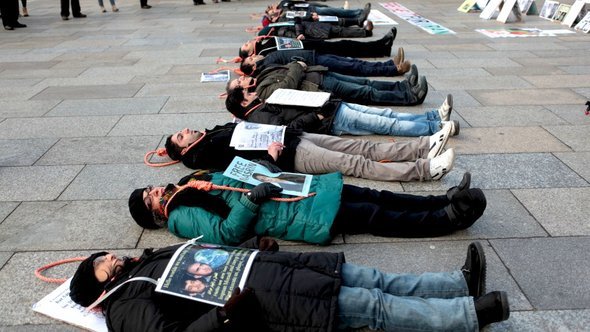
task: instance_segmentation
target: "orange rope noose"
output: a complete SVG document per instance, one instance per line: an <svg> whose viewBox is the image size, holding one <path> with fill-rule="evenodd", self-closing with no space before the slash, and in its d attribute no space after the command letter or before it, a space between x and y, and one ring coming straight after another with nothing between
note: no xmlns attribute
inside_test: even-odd
<svg viewBox="0 0 590 332"><path fill-rule="evenodd" d="M158 163L153 163L149 161L149 159L153 154L157 154L159 156L167 156L167 153L165 148L159 148L159 149L152 151L147 152L144 157L144 163L149 166L154 167L162 167L171 165L175 164L179 162L178 160L174 160L166 162Z"/></svg>
<svg viewBox="0 0 590 332"><path fill-rule="evenodd" d="M76 258L72 258L60 260L46 265L36 269L35 274L40 280L51 283L61 283L65 282L68 278L50 278L43 275L42 276L42 272L53 267L68 263L77 262L85 260L88 257L74 257Z"/></svg>
<svg viewBox="0 0 590 332"><path fill-rule="evenodd" d="M173 199L175 195L184 190L188 188L192 188L204 191L221 190L233 191L238 192L245 193L250 190L243 188L237 188L228 186L224 186L213 184L212 182L200 180L190 180L186 185L182 186L170 197L169 202ZM285 198L273 197L269 199L271 200L281 202L295 202L316 195L316 193L310 193L306 196L302 196L289 198ZM168 205L167 203L164 212L165 217L168 218Z"/></svg>

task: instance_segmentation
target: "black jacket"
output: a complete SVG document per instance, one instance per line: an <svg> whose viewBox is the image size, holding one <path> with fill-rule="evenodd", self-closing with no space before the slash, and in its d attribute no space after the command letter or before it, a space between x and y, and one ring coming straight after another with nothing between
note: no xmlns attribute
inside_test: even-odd
<svg viewBox="0 0 590 332"><path fill-rule="evenodd" d="M229 146L236 124L234 123L226 123L228 124L215 126L212 130L205 130L206 134L202 141L190 149L182 156L181 160L184 165L192 169L200 169L225 170L236 155L249 160L262 159L275 164L284 171L290 172L294 172L294 162L295 150L300 141L299 136L303 132L288 129L286 133L284 142L285 148L276 163L266 150L237 150Z"/></svg>
<svg viewBox="0 0 590 332"><path fill-rule="evenodd" d="M257 300L262 308L264 321L271 331L332 331L336 329L338 296L341 284L341 270L344 259L343 253L322 253L260 252L254 260L246 286L253 289ZM218 320L216 306L155 292L155 286L149 282L139 281L132 281L113 293L103 304L109 331L199 331L203 332L223 330L222 322ZM159 278L179 245L161 249L152 253L148 251L142 256L139 264L128 273L108 286L111 288L131 277L143 276L155 279ZM240 330L248 331L248 326L240 326Z"/></svg>
<svg viewBox="0 0 590 332"><path fill-rule="evenodd" d="M256 70L249 76L255 77L265 68L269 66L276 65L286 65L294 61L302 60L309 66L316 65L316 56L315 51L311 50L282 50L284 51L270 53L256 63Z"/></svg>
<svg viewBox="0 0 590 332"><path fill-rule="evenodd" d="M341 103L339 99L331 99L321 107L309 107L285 105L269 104L264 103L246 115L236 115L237 117L250 122L275 125L284 125L289 128L302 130L304 132L330 135L335 115L337 110ZM318 114L324 115L324 119L320 120Z"/></svg>

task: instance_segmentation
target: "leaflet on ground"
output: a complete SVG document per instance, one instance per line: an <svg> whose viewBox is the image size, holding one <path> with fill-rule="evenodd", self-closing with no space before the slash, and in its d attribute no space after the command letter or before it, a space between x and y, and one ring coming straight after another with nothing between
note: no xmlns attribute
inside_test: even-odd
<svg viewBox="0 0 590 332"><path fill-rule="evenodd" d="M236 125L229 145L237 150L267 150L269 145L274 142L284 143L284 139L286 128L286 126L278 126L254 123L242 121Z"/></svg>
<svg viewBox="0 0 590 332"><path fill-rule="evenodd" d="M69 289L71 280L70 278L38 302L33 305L32 310L50 317L91 331L102 332L108 331L106 324L105 318L100 310L94 310L89 312L85 311L85 308L73 302L69 295L70 291Z"/></svg>
<svg viewBox="0 0 590 332"><path fill-rule="evenodd" d="M330 97L330 93L324 92L303 91L291 89L277 89L272 93L270 97L265 100L266 103L271 104L288 105L295 106L316 107L320 107L328 101Z"/></svg>
<svg viewBox="0 0 590 332"><path fill-rule="evenodd" d="M225 82L229 81L230 75L230 74L229 70L223 70L221 71L217 71L206 73L202 73L201 76L201 82Z"/></svg>
<svg viewBox="0 0 590 332"><path fill-rule="evenodd" d="M283 189L282 194L296 196L308 196L311 183L313 176L311 175L285 172L275 173L271 172L263 166L251 161L239 157L235 157L223 174L224 176L253 185L257 185L264 182L270 183Z"/></svg>
<svg viewBox="0 0 590 332"><path fill-rule="evenodd" d="M237 287L244 288L253 261L258 251L249 249L193 242L188 242L177 250L168 264L156 287L156 291L167 294L219 306L223 306L231 296L233 290Z"/></svg>

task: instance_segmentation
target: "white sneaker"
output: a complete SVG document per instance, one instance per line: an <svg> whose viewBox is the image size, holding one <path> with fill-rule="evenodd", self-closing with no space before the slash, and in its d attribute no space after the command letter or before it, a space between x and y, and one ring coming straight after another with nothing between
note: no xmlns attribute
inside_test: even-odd
<svg viewBox="0 0 590 332"><path fill-rule="evenodd" d="M429 141L430 139L430 149L427 158L430 159L437 157L442 151L447 142L450 135L451 135L452 125L449 121L443 125L441 130L430 136Z"/></svg>
<svg viewBox="0 0 590 332"><path fill-rule="evenodd" d="M448 94L442 105L438 108L438 112L441 119L441 121L449 121L453 106L453 98L451 94Z"/></svg>
<svg viewBox="0 0 590 332"><path fill-rule="evenodd" d="M452 169L455 157L454 151L451 147L439 156L430 160L430 164L429 171L430 169L431 180L439 180L447 173Z"/></svg>
<svg viewBox="0 0 590 332"><path fill-rule="evenodd" d="M453 120L449 121L441 121L441 128L442 128L448 123L451 127L451 136L455 136L459 134L460 130L460 123L456 120Z"/></svg>

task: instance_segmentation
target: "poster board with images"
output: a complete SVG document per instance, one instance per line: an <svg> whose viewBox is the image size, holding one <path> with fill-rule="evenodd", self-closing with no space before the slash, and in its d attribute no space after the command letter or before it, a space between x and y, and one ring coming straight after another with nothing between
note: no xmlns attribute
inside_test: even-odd
<svg viewBox="0 0 590 332"><path fill-rule="evenodd" d="M282 194L294 196L308 196L313 175L285 172L276 173L270 172L267 168L252 161L247 160L240 157L235 157L223 174L224 176L253 185L257 185L266 182L274 185L283 189Z"/></svg>
<svg viewBox="0 0 590 332"><path fill-rule="evenodd" d="M32 310L39 313L75 326L83 328L87 330L98 332L104 332L108 331L105 318L100 310L86 311L87 309L75 303L69 296L71 277L57 288L33 305Z"/></svg>
<svg viewBox="0 0 590 332"><path fill-rule="evenodd" d="M291 50L304 49L303 43L299 40L291 38L283 37L274 37L277 46L277 50L280 51L287 50Z"/></svg>
<svg viewBox="0 0 590 332"><path fill-rule="evenodd" d="M540 12L539 16L542 18L546 19L551 20L553 16L557 10L559 6L559 2L557 1L546 0Z"/></svg>
<svg viewBox="0 0 590 332"><path fill-rule="evenodd" d="M156 287L156 292L167 294L219 306L223 306L231 296L233 290L237 287L243 289L248 277L254 259L258 251L249 249L202 243L191 241L177 249L166 268Z"/></svg>
<svg viewBox="0 0 590 332"><path fill-rule="evenodd" d="M267 150L269 145L274 142L278 142L283 143L286 130L286 126L278 126L241 121L236 125L230 141L230 146L233 147L237 150Z"/></svg>
<svg viewBox="0 0 590 332"><path fill-rule="evenodd" d="M588 12L587 12L583 19L578 23L575 27L576 30L580 30L585 33L589 33L590 31L590 11Z"/></svg>
<svg viewBox="0 0 590 332"><path fill-rule="evenodd" d="M307 15L307 11L287 11L285 15L287 19L293 19L297 17L304 17Z"/></svg>
<svg viewBox="0 0 590 332"><path fill-rule="evenodd" d="M201 74L201 82L225 82L229 81L230 77L230 71L228 70L223 70L221 71L215 71Z"/></svg>
<svg viewBox="0 0 590 332"><path fill-rule="evenodd" d="M503 23L512 22L522 22L522 15L519 6L518 0L505 0L503 4L499 14L496 20Z"/></svg>
<svg viewBox="0 0 590 332"><path fill-rule="evenodd" d="M553 14L552 20L560 22L562 22L565 18L567 14L571 8L571 5L565 4L560 4L557 10L554 15Z"/></svg>
<svg viewBox="0 0 590 332"><path fill-rule="evenodd" d="M538 11L535 0L518 0L519 6L520 9L522 14L529 15L538 15Z"/></svg>
<svg viewBox="0 0 590 332"><path fill-rule="evenodd" d="M499 13L499 8L503 0L492 0L488 2L486 6L482 11L479 17L483 19L492 19L496 17Z"/></svg>
<svg viewBox="0 0 590 332"><path fill-rule="evenodd" d="M458 8L457 10L461 12L466 13L475 11L479 10L479 7L477 5L477 0L465 0Z"/></svg>
<svg viewBox="0 0 590 332"><path fill-rule="evenodd" d="M564 19L563 18L562 24L571 27L578 22L582 20L588 10L587 8L587 4L586 0L576 0L572 6Z"/></svg>
<svg viewBox="0 0 590 332"><path fill-rule="evenodd" d="M371 10L367 19L370 21L372 21L374 26L381 25L398 25L398 23L394 20L388 16L377 9L371 9Z"/></svg>

